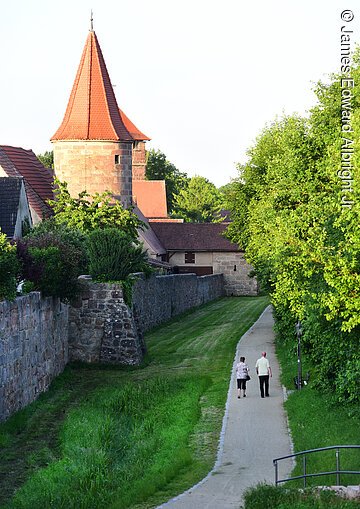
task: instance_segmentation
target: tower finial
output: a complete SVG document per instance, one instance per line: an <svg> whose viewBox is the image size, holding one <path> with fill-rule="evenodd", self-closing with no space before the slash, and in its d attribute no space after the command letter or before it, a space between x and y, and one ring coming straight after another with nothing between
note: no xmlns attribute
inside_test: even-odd
<svg viewBox="0 0 360 509"><path fill-rule="evenodd" d="M90 26L90 31L93 31L93 10L91 10Z"/></svg>

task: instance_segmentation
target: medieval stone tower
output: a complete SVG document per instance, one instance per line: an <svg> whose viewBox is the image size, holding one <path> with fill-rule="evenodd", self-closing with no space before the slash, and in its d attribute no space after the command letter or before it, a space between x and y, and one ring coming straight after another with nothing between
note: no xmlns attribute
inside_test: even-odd
<svg viewBox="0 0 360 509"><path fill-rule="evenodd" d="M145 141L150 139L139 131L119 108L116 99L99 43L94 30L89 31L63 121L51 140L53 144L54 154L54 164L56 175L61 181L67 182L69 191L72 196L77 196L79 192L86 190L90 194L107 190L126 207L132 205L132 179L144 180L145 176Z"/></svg>

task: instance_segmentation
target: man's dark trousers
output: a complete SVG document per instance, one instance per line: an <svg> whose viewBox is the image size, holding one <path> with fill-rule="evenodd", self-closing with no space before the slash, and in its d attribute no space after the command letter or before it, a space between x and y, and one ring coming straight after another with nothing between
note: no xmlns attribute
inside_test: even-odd
<svg viewBox="0 0 360 509"><path fill-rule="evenodd" d="M269 375L260 375L259 378L260 385L260 389L261 397L264 398L264 385L265 387L265 396L268 397L269 397Z"/></svg>

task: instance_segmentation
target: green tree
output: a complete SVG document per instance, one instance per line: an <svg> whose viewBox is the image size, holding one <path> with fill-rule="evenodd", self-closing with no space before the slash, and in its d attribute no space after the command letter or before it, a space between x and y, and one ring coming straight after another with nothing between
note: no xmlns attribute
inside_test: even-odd
<svg viewBox="0 0 360 509"><path fill-rule="evenodd" d="M16 296L16 280L20 269L16 254L16 247L9 242L5 234L0 232L0 300L13 300Z"/></svg>
<svg viewBox="0 0 360 509"><path fill-rule="evenodd" d="M125 232L134 242L138 242L138 229L145 229L146 225L133 213L131 209L124 209L119 201L111 202L111 192L105 192L101 194L97 193L91 197L86 191L81 192L77 198L72 197L68 191L66 183L55 180L56 187L54 200L48 200L54 212L56 222L65 224L70 228L74 228L86 233L98 229L102 229L110 227L116 227Z"/></svg>
<svg viewBox="0 0 360 509"><path fill-rule="evenodd" d="M229 237L245 248L247 258L253 265L262 284L268 288L279 319L294 324L299 317L304 323L304 341L309 354L317 366L317 382L321 388L330 387L340 400L357 400L359 396L354 379L360 376L360 366L356 353L360 345L360 191L359 153L360 127L360 72L357 58L351 74L356 85L352 92L352 134L348 135L342 131L342 88L339 76L333 76L329 84L319 83L315 89L319 101L306 120L296 116L280 118L264 129L248 153L248 163L238 167L239 176L227 192L234 222L228 230ZM343 187L338 173L341 169L341 148L346 138L353 139L352 174L352 208L342 207ZM294 335L293 326L286 331L289 336Z"/></svg>
<svg viewBox="0 0 360 509"><path fill-rule="evenodd" d="M194 176L189 181L187 186L176 195L174 202L174 209L177 216L184 218L186 222L217 222L221 220L220 215L220 211L222 207L222 195L215 186L215 185L205 178L200 176Z"/></svg>
<svg viewBox="0 0 360 509"><path fill-rule="evenodd" d="M42 154L37 154L37 157L43 165L47 168L54 168L54 158L53 151L46 151Z"/></svg>
<svg viewBox="0 0 360 509"><path fill-rule="evenodd" d="M147 153L146 178L149 180L165 180L166 186L167 207L170 215L174 212L174 204L175 196L187 185L188 179L187 174L178 170L175 165L168 161L165 154L158 150L151 149Z"/></svg>

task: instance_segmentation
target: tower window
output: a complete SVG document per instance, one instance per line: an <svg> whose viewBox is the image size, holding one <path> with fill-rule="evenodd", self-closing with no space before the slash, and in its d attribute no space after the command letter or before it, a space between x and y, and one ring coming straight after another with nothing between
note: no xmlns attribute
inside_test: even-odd
<svg viewBox="0 0 360 509"><path fill-rule="evenodd" d="M118 164L120 164L120 156L121 155L117 154L115 156L115 162L116 166Z"/></svg>

